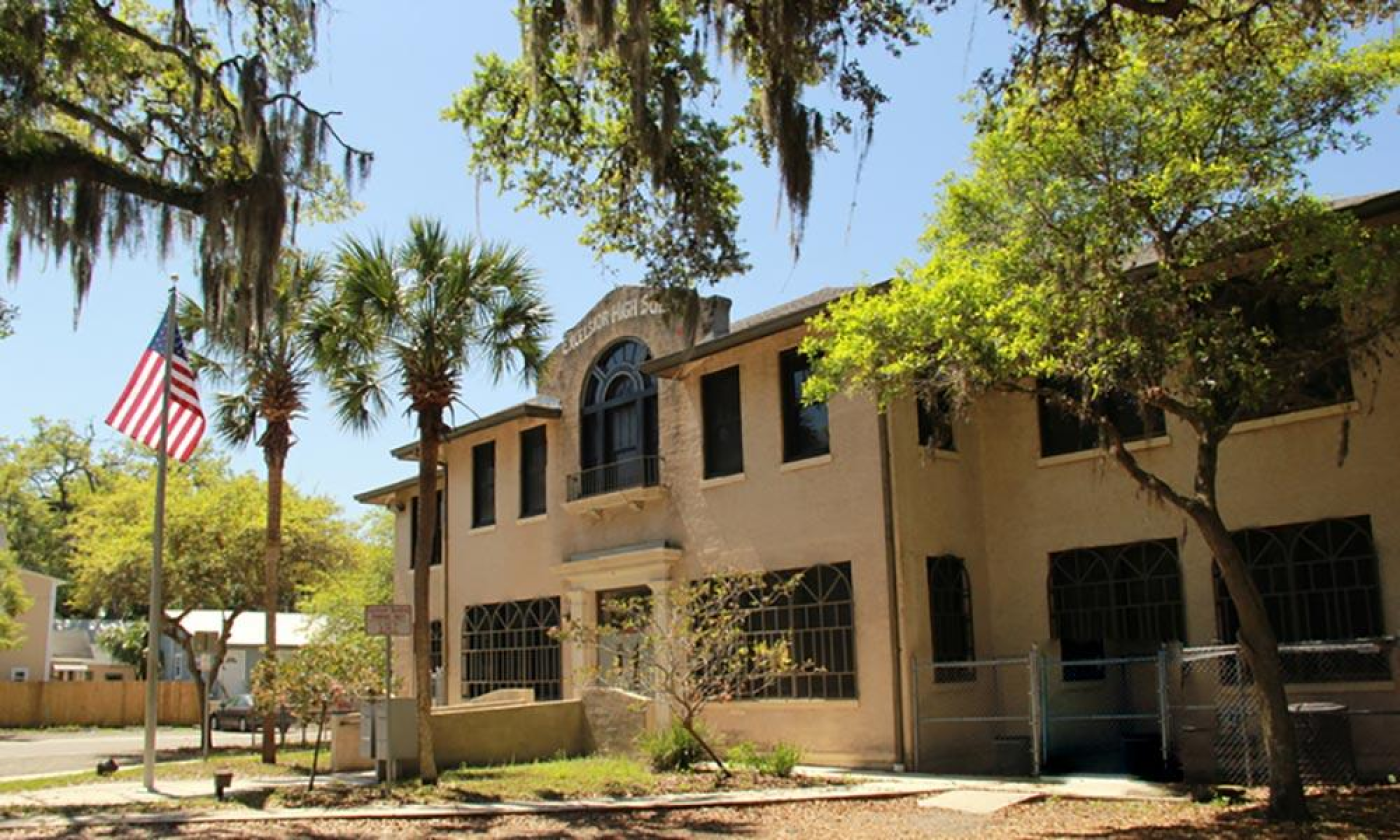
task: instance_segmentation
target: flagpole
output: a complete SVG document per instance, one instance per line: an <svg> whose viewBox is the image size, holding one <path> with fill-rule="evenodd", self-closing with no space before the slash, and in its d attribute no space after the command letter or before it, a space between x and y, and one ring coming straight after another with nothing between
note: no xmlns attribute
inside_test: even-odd
<svg viewBox="0 0 1400 840"><path fill-rule="evenodd" d="M143 763L144 786L148 791L155 792L155 761L160 669L159 644L163 622L162 578L169 415L176 323L175 313L177 276L172 275L164 337L164 362L160 417L160 427L153 539L153 552L149 599Z"/></svg>

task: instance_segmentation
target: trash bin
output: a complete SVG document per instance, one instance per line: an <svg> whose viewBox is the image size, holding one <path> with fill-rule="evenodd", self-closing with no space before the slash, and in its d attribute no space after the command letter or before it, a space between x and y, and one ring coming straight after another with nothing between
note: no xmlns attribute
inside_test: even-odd
<svg viewBox="0 0 1400 840"><path fill-rule="evenodd" d="M998 736L994 738L995 762L995 771L998 776L1026 778L1033 776L1033 767L1030 738L1026 736Z"/></svg>
<svg viewBox="0 0 1400 840"><path fill-rule="evenodd" d="M1290 718L1294 726L1299 754L1300 772L1304 783L1327 784L1351 784L1355 782L1356 774L1348 706L1330 702L1300 702L1289 705Z"/></svg>

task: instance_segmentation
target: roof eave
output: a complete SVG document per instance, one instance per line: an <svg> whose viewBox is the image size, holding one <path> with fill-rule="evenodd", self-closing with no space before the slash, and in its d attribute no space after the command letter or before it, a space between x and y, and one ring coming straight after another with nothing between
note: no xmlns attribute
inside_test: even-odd
<svg viewBox="0 0 1400 840"><path fill-rule="evenodd" d="M356 494L353 498L363 504L386 504L391 501L393 496L400 492L417 487L418 479L417 476ZM440 481L445 473L439 468L437 477Z"/></svg>

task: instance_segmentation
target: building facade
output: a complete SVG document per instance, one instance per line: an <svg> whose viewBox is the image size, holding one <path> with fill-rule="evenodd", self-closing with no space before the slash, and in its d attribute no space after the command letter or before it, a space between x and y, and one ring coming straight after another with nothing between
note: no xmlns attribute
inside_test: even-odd
<svg viewBox="0 0 1400 840"><path fill-rule="evenodd" d="M643 593L662 611L670 585L727 568L803 573L793 594L760 618L758 631L781 632L817 671L784 678L763 694L712 706L708 722L733 738L800 743L810 761L982 772L994 769L997 741L1022 746L1034 734L1036 761L1054 763L1085 744L1130 737L1136 722L1078 720L1159 696L1185 697L1194 684L1176 657L1170 673L1151 664L1166 648L1200 648L1233 638L1232 611L1213 576L1209 551L1182 516L1150 500L1073 422L1027 396L989 395L956 419L909 401L883 411L855 395L804 408L797 398L807 367L797 351L808 318L846 290L828 289L733 324L723 298L696 298L697 318L671 319L638 288L622 287L605 296L552 353L536 399L453 429L442 449L439 508L443 513L430 577L437 700L454 705L500 688L530 687L540 701L573 696L597 665L594 653L549 634L564 619L593 623L612 597ZM1344 371L1345 384L1317 406L1249 421L1232 432L1221 455L1220 496L1288 642L1383 637L1400 627L1400 384L1393 363L1373 375ZM1380 711L1400 711L1393 650L1385 647L1380 666L1339 671L1333 680L1295 680L1299 696L1323 690ZM1149 417L1135 446L1144 466L1177 478L1188 477L1195 461L1190 431ZM359 495L397 511L396 597L410 603L410 560L418 505L414 480ZM1364 721L1355 728L1359 767L1400 766L1396 737L1371 737ZM1146 662L1142 676L1115 676L1116 659ZM1177 715L1171 730L1184 744L1195 730ZM407 646L399 645L397 671L410 674ZM412 461L413 445L394 452Z"/></svg>

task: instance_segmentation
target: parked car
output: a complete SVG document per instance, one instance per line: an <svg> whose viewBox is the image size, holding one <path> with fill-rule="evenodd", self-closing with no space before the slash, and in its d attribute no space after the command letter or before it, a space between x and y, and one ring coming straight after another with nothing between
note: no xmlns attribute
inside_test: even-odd
<svg viewBox="0 0 1400 840"><path fill-rule="evenodd" d="M233 697L210 714L210 728L216 730L228 730L246 732L260 729L263 724L263 715L254 708L254 701L251 694L241 694ZM277 721L277 728L285 733L293 725L293 719L287 709L283 708L278 710Z"/></svg>

